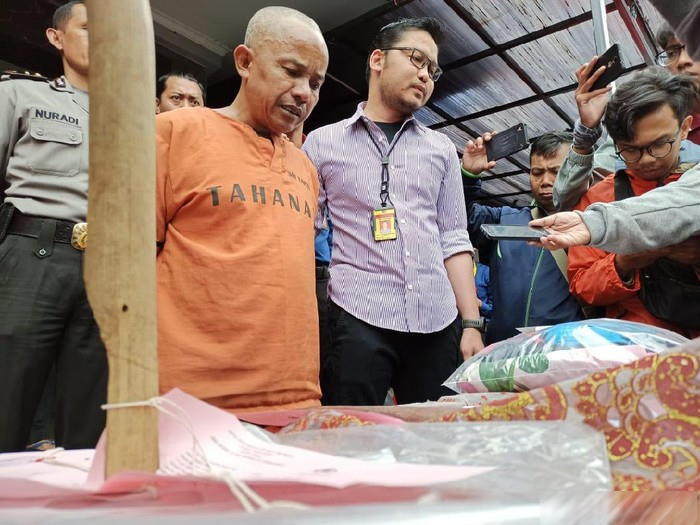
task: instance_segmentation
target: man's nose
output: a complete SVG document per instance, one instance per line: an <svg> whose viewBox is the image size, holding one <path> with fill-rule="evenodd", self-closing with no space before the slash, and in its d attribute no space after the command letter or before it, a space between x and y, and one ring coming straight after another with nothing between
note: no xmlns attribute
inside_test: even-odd
<svg viewBox="0 0 700 525"><path fill-rule="evenodd" d="M295 98L295 102L304 104L308 103L311 97L312 91L308 81L303 80L295 84L292 90L292 94Z"/></svg>
<svg viewBox="0 0 700 525"><path fill-rule="evenodd" d="M680 52L679 58L676 66L681 73L686 69L692 66L694 62L689 55L686 49L684 47Z"/></svg>
<svg viewBox="0 0 700 525"><path fill-rule="evenodd" d="M557 174L556 172L547 171L543 177L542 186L553 186L556 178Z"/></svg>
<svg viewBox="0 0 700 525"><path fill-rule="evenodd" d="M430 75L427 66L422 68L418 69L418 77L422 82L427 83L430 79Z"/></svg>

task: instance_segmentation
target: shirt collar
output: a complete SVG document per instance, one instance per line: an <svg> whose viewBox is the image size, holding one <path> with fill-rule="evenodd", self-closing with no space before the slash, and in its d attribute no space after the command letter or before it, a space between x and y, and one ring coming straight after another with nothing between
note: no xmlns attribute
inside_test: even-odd
<svg viewBox="0 0 700 525"><path fill-rule="evenodd" d="M347 128L357 123L360 119L364 119L369 122L371 120L363 113L367 103L368 102L364 101L358 104L357 109L353 116L348 119L345 123L344 127ZM425 135L427 128L416 119L414 115L412 115L405 121L412 124L416 130Z"/></svg>

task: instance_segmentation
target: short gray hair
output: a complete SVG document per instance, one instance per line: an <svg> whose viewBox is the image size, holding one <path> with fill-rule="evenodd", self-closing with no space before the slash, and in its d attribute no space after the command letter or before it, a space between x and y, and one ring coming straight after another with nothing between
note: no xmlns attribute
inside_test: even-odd
<svg viewBox="0 0 700 525"><path fill-rule="evenodd" d="M247 26L244 40L244 44L253 49L257 43L265 39L275 39L275 35L280 33L280 28L284 26L285 20L294 19L303 23L319 33L322 38L322 33L317 23L311 18L297 10L291 8L280 6L271 6L260 9L256 12L250 20Z"/></svg>

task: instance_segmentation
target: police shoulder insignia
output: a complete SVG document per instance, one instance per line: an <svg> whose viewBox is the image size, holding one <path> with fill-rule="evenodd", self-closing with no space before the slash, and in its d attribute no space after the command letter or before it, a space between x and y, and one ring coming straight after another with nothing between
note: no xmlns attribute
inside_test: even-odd
<svg viewBox="0 0 700 525"><path fill-rule="evenodd" d="M49 79L41 75L37 74L33 74L28 72L8 71L3 71L0 75L0 81L3 81L17 79L29 80L38 81L48 82Z"/></svg>

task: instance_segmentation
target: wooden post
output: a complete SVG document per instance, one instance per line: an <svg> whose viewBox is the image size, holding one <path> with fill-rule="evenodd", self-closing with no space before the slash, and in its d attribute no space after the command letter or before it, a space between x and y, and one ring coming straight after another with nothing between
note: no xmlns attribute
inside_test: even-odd
<svg viewBox="0 0 700 525"><path fill-rule="evenodd" d="M153 26L148 0L86 0L89 28L90 151L88 217L88 243L85 262L85 278L88 297L107 349L109 365L108 403L119 403L146 400L158 394L156 330L155 227L155 70ZM125 470L154 472L158 466L157 412L151 407L110 409L107 414L106 476Z"/></svg>

